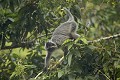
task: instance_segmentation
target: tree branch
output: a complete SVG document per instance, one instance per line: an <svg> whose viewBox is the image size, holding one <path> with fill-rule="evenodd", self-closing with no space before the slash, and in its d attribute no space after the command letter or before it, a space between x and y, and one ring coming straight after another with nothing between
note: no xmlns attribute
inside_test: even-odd
<svg viewBox="0 0 120 80"><path fill-rule="evenodd" d="M90 41L87 42L89 43L94 43L99 42L103 40L106 40L116 38L120 37L120 33L110 36L101 38L96 40Z"/></svg>
<svg viewBox="0 0 120 80"><path fill-rule="evenodd" d="M13 45L1 47L0 51L1 50L12 49L22 47L22 48L30 45L34 42L32 41L28 41L30 42L22 42L18 44L16 43Z"/></svg>
<svg viewBox="0 0 120 80"><path fill-rule="evenodd" d="M12 49L22 47L23 48L28 46L28 47L34 43L35 43L36 40L42 37L45 37L46 35L46 34L44 35L38 36L35 38L31 40L18 43L17 45L17 43L13 45L1 47L0 51L1 50ZM51 33L50 33L47 35L51 35Z"/></svg>

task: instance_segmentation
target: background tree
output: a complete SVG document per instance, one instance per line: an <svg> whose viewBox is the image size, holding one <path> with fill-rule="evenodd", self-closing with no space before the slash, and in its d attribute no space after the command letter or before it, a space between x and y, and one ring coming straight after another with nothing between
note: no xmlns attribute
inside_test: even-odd
<svg viewBox="0 0 120 80"><path fill-rule="evenodd" d="M38 80L83 80L87 79L92 80L120 80L120 16L120 1L118 0L62 0L8 0L0 0L0 79L3 80L29 80L27 79L35 80L35 76ZM67 18L64 11L60 10L64 7L70 8L71 12L75 18L76 21L79 25L78 33L82 36L78 39L73 41L66 40L64 44L69 46L69 53L66 57L68 61L67 65L62 62L58 63L61 56L53 55L51 66L51 68L47 74L43 73L40 75L36 77L36 75L42 71L44 64L45 53L44 45L46 41L50 38L53 31L59 24L67 20ZM81 41L81 43L78 42Z"/></svg>

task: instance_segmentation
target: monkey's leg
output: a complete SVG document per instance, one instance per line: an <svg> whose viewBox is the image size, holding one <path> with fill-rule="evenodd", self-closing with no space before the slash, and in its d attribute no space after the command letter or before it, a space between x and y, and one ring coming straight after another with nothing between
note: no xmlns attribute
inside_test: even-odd
<svg viewBox="0 0 120 80"><path fill-rule="evenodd" d="M43 71L46 72L48 68L50 61L50 57L51 59L52 52L49 52L49 50L45 58L45 65Z"/></svg>
<svg viewBox="0 0 120 80"><path fill-rule="evenodd" d="M68 53L68 46L63 47L62 50L64 51L64 55L65 57Z"/></svg>
<svg viewBox="0 0 120 80"><path fill-rule="evenodd" d="M63 47L62 49L64 52L64 59L63 64L67 64L68 63L67 60L67 55L69 51L68 50L68 46Z"/></svg>

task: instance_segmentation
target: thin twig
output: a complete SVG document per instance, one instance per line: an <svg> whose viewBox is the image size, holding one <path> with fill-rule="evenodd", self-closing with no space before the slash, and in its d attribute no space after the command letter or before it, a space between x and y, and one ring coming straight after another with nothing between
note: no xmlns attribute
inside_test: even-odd
<svg viewBox="0 0 120 80"><path fill-rule="evenodd" d="M43 72L42 70L34 79L37 79Z"/></svg>
<svg viewBox="0 0 120 80"><path fill-rule="evenodd" d="M109 80L110 80L110 78L100 70L98 71Z"/></svg>
<svg viewBox="0 0 120 80"><path fill-rule="evenodd" d="M95 41L95 43L98 42L103 41L101 40L106 40L115 38L120 37L120 33L118 34L116 34L108 37L104 37L96 40L90 41L87 42L90 43L94 43Z"/></svg>

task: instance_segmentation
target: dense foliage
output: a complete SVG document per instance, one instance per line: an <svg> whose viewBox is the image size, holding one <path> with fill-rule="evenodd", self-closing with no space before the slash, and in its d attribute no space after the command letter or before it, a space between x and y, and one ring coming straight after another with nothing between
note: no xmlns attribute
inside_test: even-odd
<svg viewBox="0 0 120 80"><path fill-rule="evenodd" d="M119 80L120 78L120 34L119 36L120 30L120 0L0 0L0 80L35 80L35 76L38 80ZM64 7L69 8L79 26L78 32L81 36L78 40L72 41L66 40L62 46L68 45L69 49L69 53L66 57L68 63L64 64L65 60L63 59L58 65L57 63L61 57L61 55L53 55L50 66L51 68L47 73L43 73L37 77L36 76L38 74L41 72L44 66L44 60L46 52L44 48L45 42L49 40L53 31L56 27L68 19L65 13L62 9ZM57 64L58 66L52 67Z"/></svg>

